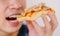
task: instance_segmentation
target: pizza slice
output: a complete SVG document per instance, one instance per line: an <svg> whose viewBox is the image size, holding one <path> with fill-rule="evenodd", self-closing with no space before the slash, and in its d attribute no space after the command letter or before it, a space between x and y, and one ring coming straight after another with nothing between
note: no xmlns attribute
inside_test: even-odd
<svg viewBox="0 0 60 36"><path fill-rule="evenodd" d="M41 5L31 7L31 8L26 9L24 13L21 15L17 16L17 20L19 21L30 20L35 20L40 17L40 15L44 14L48 14L48 12L56 13L55 12L52 8L50 8L48 7L43 4L39 4Z"/></svg>

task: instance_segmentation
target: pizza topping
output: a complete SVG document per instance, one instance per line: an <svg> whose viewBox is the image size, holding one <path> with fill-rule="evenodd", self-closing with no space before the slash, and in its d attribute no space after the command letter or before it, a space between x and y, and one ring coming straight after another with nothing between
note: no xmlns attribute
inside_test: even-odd
<svg viewBox="0 0 60 36"><path fill-rule="evenodd" d="M36 6L34 6L26 10L25 9L25 13L23 14L22 14L24 18L22 19L25 19L25 17L29 17L32 19L32 18L36 18L38 15L46 13L44 14L47 14L47 12L56 12L54 10L48 7L43 4ZM30 18L26 18L28 19ZM41 12L41 13L40 14L40 12Z"/></svg>

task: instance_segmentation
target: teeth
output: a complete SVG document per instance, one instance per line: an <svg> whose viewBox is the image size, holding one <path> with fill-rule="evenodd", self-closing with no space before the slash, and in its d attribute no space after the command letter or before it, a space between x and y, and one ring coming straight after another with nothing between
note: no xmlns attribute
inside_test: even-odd
<svg viewBox="0 0 60 36"><path fill-rule="evenodd" d="M13 16L9 16L12 17L18 17L15 15Z"/></svg>
<svg viewBox="0 0 60 36"><path fill-rule="evenodd" d="M11 16L5 18L8 20L16 20L17 18L17 16L15 15Z"/></svg>

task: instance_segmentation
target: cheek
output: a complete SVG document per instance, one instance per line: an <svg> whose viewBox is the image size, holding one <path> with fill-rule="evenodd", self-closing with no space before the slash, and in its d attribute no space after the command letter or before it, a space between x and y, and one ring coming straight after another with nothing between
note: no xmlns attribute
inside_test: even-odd
<svg viewBox="0 0 60 36"><path fill-rule="evenodd" d="M7 7L7 5L2 3L0 3L0 25L1 27L3 23L4 25L5 19L5 11Z"/></svg>
<svg viewBox="0 0 60 36"><path fill-rule="evenodd" d="M9 6L5 3L4 5L4 3L0 3L0 17L4 17L5 15L5 11L7 10L7 6Z"/></svg>
<svg viewBox="0 0 60 36"><path fill-rule="evenodd" d="M5 5L1 4L0 5L0 19L2 20L5 16Z"/></svg>
<svg viewBox="0 0 60 36"><path fill-rule="evenodd" d="M1 3L0 4L0 12L6 11L4 10L7 8L7 4Z"/></svg>
<svg viewBox="0 0 60 36"><path fill-rule="evenodd" d="M20 2L23 7L24 10L26 7L26 0L20 0Z"/></svg>

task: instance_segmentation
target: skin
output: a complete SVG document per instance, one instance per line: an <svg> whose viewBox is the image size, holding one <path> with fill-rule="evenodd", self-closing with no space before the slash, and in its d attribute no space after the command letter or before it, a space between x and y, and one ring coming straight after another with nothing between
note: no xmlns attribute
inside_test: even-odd
<svg viewBox="0 0 60 36"><path fill-rule="evenodd" d="M26 0L0 0L0 36L17 36L18 31L20 28L22 24L22 22L20 22L18 26L15 27L13 26L8 25L11 23L8 23L6 19L5 18L11 14L16 13L21 13L23 11L19 11L22 10L26 9L25 8L25 4L26 6L25 1ZM18 9L19 9L19 10L18 10Z"/></svg>
<svg viewBox="0 0 60 36"><path fill-rule="evenodd" d="M40 16L42 19L45 25L44 27L40 27L36 21L35 20L31 21L29 21L27 20L26 22L29 29L29 36L48 36L52 36L52 35L58 24L55 14L54 14L50 12L46 15L47 14L44 14ZM46 16L49 16L50 20L49 22ZM32 34L33 35L31 35L31 34Z"/></svg>
<svg viewBox="0 0 60 36"><path fill-rule="evenodd" d="M17 13L21 13L22 11L18 12L19 10L18 9L20 9L20 10L22 9L23 10L26 8L26 0L0 0L0 36L17 36L18 33L18 31L20 28L22 24L22 22L19 23L19 26L15 27L9 25L10 23L9 23L6 21L5 17L7 17L9 14L11 14L11 13L16 13L17 12ZM43 19L45 26L45 27L40 27L37 22L34 20L33 21L30 21L28 20L26 22L29 30L29 36L52 36L53 31L56 29L58 23L57 23L57 20L55 16L55 14L52 14L52 13L48 13L48 15L50 18L52 20L50 22L48 22L48 19L45 17L46 16L45 14L41 15L42 20ZM13 10L14 10L14 11ZM8 12L7 11L8 11ZM13 11L13 12L12 11ZM35 25L34 25L35 24ZM32 34L32 35L31 35Z"/></svg>

